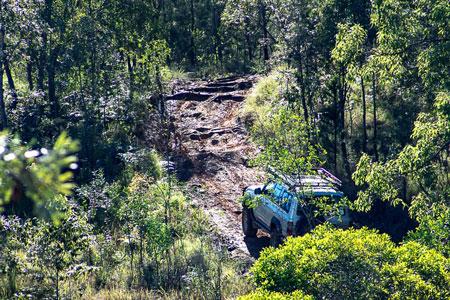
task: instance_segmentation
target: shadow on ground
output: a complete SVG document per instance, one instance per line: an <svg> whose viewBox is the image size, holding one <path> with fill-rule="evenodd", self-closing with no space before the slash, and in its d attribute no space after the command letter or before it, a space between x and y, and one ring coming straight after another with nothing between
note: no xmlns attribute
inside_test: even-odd
<svg viewBox="0 0 450 300"><path fill-rule="evenodd" d="M260 252L265 248L270 246L270 238L267 236L260 236L258 237L246 237L245 236L244 241L251 256L256 259L259 258Z"/></svg>

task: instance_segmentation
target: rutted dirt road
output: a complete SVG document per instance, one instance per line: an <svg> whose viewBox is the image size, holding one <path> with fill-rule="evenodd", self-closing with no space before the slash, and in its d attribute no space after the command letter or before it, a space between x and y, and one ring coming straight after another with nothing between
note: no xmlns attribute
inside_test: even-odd
<svg viewBox="0 0 450 300"><path fill-rule="evenodd" d="M244 239L241 227L241 207L238 201L244 187L258 182L260 175L255 169L248 167L248 162L256 153L255 147L249 142L249 138L239 113L246 95L257 79L254 75L244 77L231 77L210 81L196 81L179 85L172 95L167 97L169 115L174 126L174 161L177 166L178 177L187 183L194 204L202 208L216 227L219 235L233 256L246 258L257 257L261 249L268 244L268 238L263 236L251 239Z"/></svg>

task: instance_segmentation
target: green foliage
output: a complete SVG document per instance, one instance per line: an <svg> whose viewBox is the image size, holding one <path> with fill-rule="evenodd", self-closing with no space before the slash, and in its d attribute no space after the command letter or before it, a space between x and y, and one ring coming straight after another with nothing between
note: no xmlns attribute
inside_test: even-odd
<svg viewBox="0 0 450 300"><path fill-rule="evenodd" d="M257 290L257 291L247 295L239 297L238 299L241 300L295 300L311 300L315 299L311 296L308 296L304 295L301 291L296 291L290 294L285 294L274 292L267 291L263 290Z"/></svg>
<svg viewBox="0 0 450 300"><path fill-rule="evenodd" d="M441 211L440 214L434 214L425 218L422 218L420 223L418 227L413 231L408 234L407 239L408 240L416 241L431 248L435 249L446 256L446 257L450 257L450 243L448 242L450 239L450 210L447 208Z"/></svg>
<svg viewBox="0 0 450 300"><path fill-rule="evenodd" d="M318 135L314 128L307 123L303 116L299 114L294 107L283 107L281 98L289 95L288 91L281 92L280 79L275 76L283 73L274 73L268 77L264 78L258 83L249 97L243 111L248 114L252 113L256 118L251 127L250 133L253 142L260 147L260 153L250 162L254 165L266 169L271 169L281 174L295 175L300 174L314 174L314 168L324 165L325 150L311 138ZM329 197L309 197L309 187L305 186L303 190L294 192L305 208L304 212L311 227L317 222L317 216L336 215L340 207L346 206L345 199L338 201ZM267 195L258 195L252 198L245 196L239 200L249 207L255 207L259 205L260 197L267 197ZM284 80L289 80L289 75L284 75Z"/></svg>
<svg viewBox="0 0 450 300"><path fill-rule="evenodd" d="M373 201L377 197L394 205L401 203L408 206L410 214L419 221L429 218L430 214L439 214L448 210L447 200L450 195L448 180L448 171L444 162L448 159L447 153L450 137L450 127L448 121L448 117L442 109L442 103L450 101L448 95L440 94L434 112L426 114L420 114L415 124L411 138L415 141L415 145L408 145L399 153L397 157L384 163L380 162L371 162L369 157L365 154L360 160L353 177L357 185L368 185L367 189L360 191L356 204L360 210L369 210ZM399 198L400 188L399 182L400 178L406 178L412 183L417 185L417 189L408 204Z"/></svg>
<svg viewBox="0 0 450 300"><path fill-rule="evenodd" d="M284 107L287 103L285 96L288 91L286 89L291 81L292 81L291 70L285 67L279 67L268 75L261 77L253 88L250 94L246 98L241 114L246 120L247 124L250 127L264 129L270 119L280 108Z"/></svg>
<svg viewBox="0 0 450 300"><path fill-rule="evenodd" d="M336 36L336 45L332 52L332 58L340 68L341 67L352 69L357 68L362 56L364 52L364 43L366 39L366 32L362 26L358 24L353 25L347 24L338 24L338 33ZM350 73L353 72L349 69Z"/></svg>
<svg viewBox="0 0 450 300"><path fill-rule="evenodd" d="M375 231L366 229L337 230L322 226L302 237L291 238L279 249L270 248L262 252L260 257L251 270L251 280L262 290L285 293L301 292L319 299L332 299L336 298L355 299L378 299L382 298L403 299L417 298L422 299L446 299L449 295L450 280L448 268L450 261L437 252L417 243L410 242L397 247L386 234L379 234Z"/></svg>
<svg viewBox="0 0 450 300"><path fill-rule="evenodd" d="M247 289L222 251L213 248L207 235L211 230L201 211L192 207L181 186L163 172L157 152L149 149L166 150L164 95L188 77L221 77L228 73L267 72L274 66L281 66L259 81L244 105L243 116L261 153L253 162L262 167L270 166L284 173L310 173L311 168L326 163L348 182L355 167L353 178L360 190L354 206L368 213L378 199L406 207L419 226L407 236L408 243L397 247L385 237L367 230L343 232L320 229L296 242L290 240L284 250L267 250L263 260L275 262L256 276L272 272L293 285L280 293L259 288L249 299L292 299L316 297L332 298L338 295L373 298L448 298L448 261L427 246L448 256L450 103L449 94L449 31L450 7L447 0L353 0L349 1L290 0L168 1L112 0L72 1L4 0L0 10L0 68L2 83L0 102L1 126L13 134L0 133L0 205L6 217L0 217L0 298L78 298L81 292L100 298L109 293L98 290L112 289L111 296L128 297L128 291L139 297L166 297L146 289L164 290L175 298L234 298ZM310 206L311 213L334 210L338 206L318 198ZM260 281L265 287L278 282L267 277ZM366 155L360 156L363 126ZM72 172L78 165L75 151L82 167L73 179ZM344 186L351 194L357 192L351 183ZM379 225L389 227L388 213ZM75 179L80 187L73 193ZM372 220L371 215L358 221Z"/></svg>
<svg viewBox="0 0 450 300"><path fill-rule="evenodd" d="M60 296L61 282L81 278L91 273L96 268L88 263L86 259L89 252L89 248L92 243L92 226L87 223L86 217L79 213L76 207L72 207L65 213L65 217L56 225L43 220L31 220L23 221L16 217L0 217L0 233L2 237L1 250L4 255L0 260L0 281L4 283L0 289L0 297L10 297L16 293L19 297L31 297L40 298L50 295L55 298ZM8 274L5 281L4 273Z"/></svg>
<svg viewBox="0 0 450 300"><path fill-rule="evenodd" d="M0 161L0 170L2 175L0 179L1 194L0 203L4 205L12 200L18 202L22 201L24 197L28 197L34 201L36 213L40 213L43 217L49 214L56 222L59 217L58 212L65 210L67 203L65 197L71 194L74 184L71 182L73 174L71 170L77 169L77 158L73 155L78 149L78 144L68 137L66 133L61 134L56 141L52 149L31 150L26 146L22 145L19 138L10 136L7 132L3 132L0 137L0 150L2 158Z"/></svg>
<svg viewBox="0 0 450 300"><path fill-rule="evenodd" d="M254 164L262 167L272 167L281 172L288 174L301 174L310 172L311 169L323 163L322 159L324 150L318 144L310 142L310 135L313 129L305 122L304 118L293 109L285 106L289 105L284 98L288 92L283 86L286 80L286 86L289 86L289 70L280 68L267 76L259 80L252 92L247 98L243 111L244 116L252 118L251 135L253 142L262 148L261 152L253 161Z"/></svg>
<svg viewBox="0 0 450 300"><path fill-rule="evenodd" d="M373 6L372 22L378 30L377 36L379 44L374 59L378 61L382 70L401 69L396 75L409 71L408 63L417 66L419 75L427 88L436 89L449 88L447 59L449 55L449 42L448 21L450 14L450 8L447 1L443 0L438 1L416 0L412 1L394 0L377 1ZM390 77L392 73L387 72L385 77Z"/></svg>
<svg viewBox="0 0 450 300"><path fill-rule="evenodd" d="M82 207L70 202L63 216L57 224L38 219L22 220L17 217L0 218L0 275L0 297L42 297L78 298L80 291L96 298L98 290L123 288L164 290L179 297L195 298L201 295L213 298L223 295L235 297L248 288L239 276L241 266L230 260L219 245L215 248L206 233L211 231L202 212L189 205L188 200L174 180L169 183L166 178L157 180L144 174L135 172L130 181L106 182L102 172L96 172L91 186L80 187L75 195L84 201Z"/></svg>
<svg viewBox="0 0 450 300"><path fill-rule="evenodd" d="M161 158L158 153L154 150L139 149L139 150L132 152L127 152L120 155L123 161L126 165L126 170L125 175L129 175L131 176L136 172L143 174L147 176L154 181L161 179L164 173L164 171L161 165ZM129 182L132 178L127 178Z"/></svg>
<svg viewBox="0 0 450 300"><path fill-rule="evenodd" d="M262 147L262 151L254 161L255 165L266 167L270 166L281 172L288 174L302 174L309 173L313 167L319 166L323 163L322 156L324 151L320 146L310 141L310 133L311 129L301 116L289 109L281 109L273 114L270 120L267 120L267 124L262 128L256 124L252 129L252 138L255 143Z"/></svg>

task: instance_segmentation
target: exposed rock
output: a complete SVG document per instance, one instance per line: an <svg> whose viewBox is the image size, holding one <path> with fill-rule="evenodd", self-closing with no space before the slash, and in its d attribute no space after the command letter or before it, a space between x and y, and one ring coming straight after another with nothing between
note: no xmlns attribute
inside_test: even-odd
<svg viewBox="0 0 450 300"><path fill-rule="evenodd" d="M239 113L246 94L256 80L254 76L241 77L236 76L216 80L212 82L192 82L184 86L172 96L167 97L170 113L174 118L175 137L179 140L173 143L179 147L175 149L178 170L177 174L180 180L186 181L194 203L198 206L204 208L212 223L216 225L220 237L234 257L249 259L258 255L260 250L268 241L267 237L256 238L249 240L244 240L240 223L241 206L237 200L241 195L244 187L258 182L259 174L256 170L248 167L248 162L255 154L257 150L249 141L243 122L239 118Z"/></svg>
<svg viewBox="0 0 450 300"><path fill-rule="evenodd" d="M188 91L183 91L170 96L167 96L166 100L175 100L194 101L205 101L214 95L208 93L204 93Z"/></svg>

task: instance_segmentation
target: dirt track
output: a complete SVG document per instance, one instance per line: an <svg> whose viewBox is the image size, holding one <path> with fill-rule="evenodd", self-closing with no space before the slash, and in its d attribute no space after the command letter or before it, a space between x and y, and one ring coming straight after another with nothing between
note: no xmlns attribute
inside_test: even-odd
<svg viewBox="0 0 450 300"><path fill-rule="evenodd" d="M268 238L264 236L245 240L241 228L241 207L238 201L244 187L257 183L260 175L255 169L248 167L248 162L255 154L256 150L249 141L247 132L240 118L239 113L246 95L255 82L257 78L253 76L224 78L214 81L199 81L184 83L172 95L167 97L169 115L174 125L174 161L177 166L178 177L187 183L194 204L202 208L216 227L219 235L228 248L232 256L246 258L257 257L261 249L268 244Z"/></svg>

